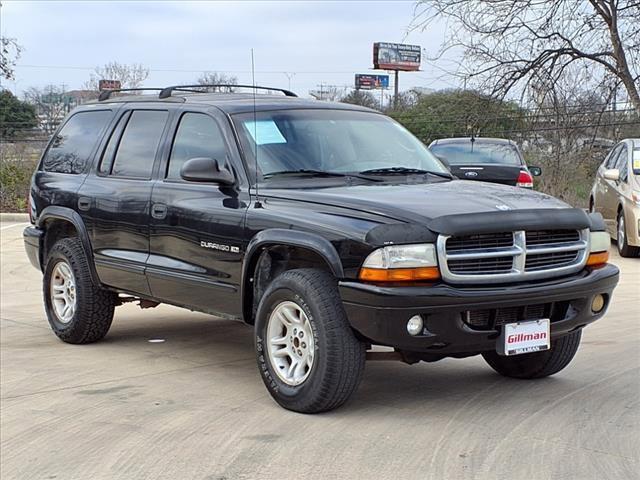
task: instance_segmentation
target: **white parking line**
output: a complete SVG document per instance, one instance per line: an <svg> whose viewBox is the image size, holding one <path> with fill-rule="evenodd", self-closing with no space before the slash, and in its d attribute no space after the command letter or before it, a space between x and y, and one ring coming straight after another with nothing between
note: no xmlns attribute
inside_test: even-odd
<svg viewBox="0 0 640 480"><path fill-rule="evenodd" d="M29 224L23 223L16 223L18 224L13 224L0 227L0 231L1 231L12 228L18 226L25 226Z"/></svg>

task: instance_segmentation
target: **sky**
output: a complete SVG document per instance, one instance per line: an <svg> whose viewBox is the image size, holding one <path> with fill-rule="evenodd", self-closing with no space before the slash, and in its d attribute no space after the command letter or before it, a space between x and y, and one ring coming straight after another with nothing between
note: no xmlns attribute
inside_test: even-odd
<svg viewBox="0 0 640 480"><path fill-rule="evenodd" d="M80 89L95 67L111 61L122 63L142 63L151 70L144 86L151 87L194 82L203 71L221 71L237 76L239 83L251 83L251 48L255 56L256 83L291 89L305 96L321 84L352 87L355 73L372 73L372 44L377 41L419 44L423 49L423 72L400 72L400 89L423 87L437 89L459 87L459 81L444 71L450 63L425 61L425 56L435 56L445 34L445 24L432 25L427 31L409 31L415 5L414 1L193 1L108 1L44 1L2 0L0 31L4 37L15 37L24 50L15 70L16 81L5 81L3 86L20 95L29 87L43 87L49 84L64 85L66 90Z"/></svg>

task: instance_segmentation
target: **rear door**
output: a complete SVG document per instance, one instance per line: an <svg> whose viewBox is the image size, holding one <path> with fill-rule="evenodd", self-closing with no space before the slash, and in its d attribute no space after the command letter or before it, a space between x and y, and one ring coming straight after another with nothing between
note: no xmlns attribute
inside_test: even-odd
<svg viewBox="0 0 640 480"><path fill-rule="evenodd" d="M149 252L149 227L152 174L162 136L169 119L169 109L162 107L128 105L122 110L115 127L105 143L96 172L88 176L79 193L79 204L90 230L97 272L100 279L106 285L141 295L150 295L150 289L144 271Z"/></svg>
<svg viewBox="0 0 640 480"><path fill-rule="evenodd" d="M181 112L165 149L164 161L153 189L150 246L147 273L153 296L166 302L214 313L241 317L240 291L242 254L245 250L244 231L245 211L249 204L248 186L235 141L225 117L215 110L186 109ZM180 177L180 169L188 159L201 157L213 158L233 172L238 182L236 186L222 186L217 184L185 181Z"/></svg>

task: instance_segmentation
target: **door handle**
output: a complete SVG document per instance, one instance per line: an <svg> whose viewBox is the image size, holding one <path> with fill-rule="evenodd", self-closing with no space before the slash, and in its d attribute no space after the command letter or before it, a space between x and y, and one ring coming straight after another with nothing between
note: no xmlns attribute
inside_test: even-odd
<svg viewBox="0 0 640 480"><path fill-rule="evenodd" d="M152 207L151 214L153 218L158 219L163 219L166 217L167 211L167 206L164 204L159 203L155 203Z"/></svg>
<svg viewBox="0 0 640 480"><path fill-rule="evenodd" d="M87 211L90 209L91 203L91 199L87 197L81 197L78 199L77 206L78 204L78 209L83 211Z"/></svg>

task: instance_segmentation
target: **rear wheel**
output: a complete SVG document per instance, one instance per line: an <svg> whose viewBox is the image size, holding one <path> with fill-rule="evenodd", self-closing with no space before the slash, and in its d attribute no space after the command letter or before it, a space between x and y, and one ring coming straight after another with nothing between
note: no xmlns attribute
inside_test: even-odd
<svg viewBox="0 0 640 480"><path fill-rule="evenodd" d="M365 359L365 345L356 338L347 320L337 289L335 278L325 271L313 269L298 269L284 272L274 279L261 299L256 318L256 350L258 365L264 382L270 394L283 408L304 413L315 413L333 409L345 403L357 388L363 374Z"/></svg>
<svg viewBox="0 0 640 480"><path fill-rule="evenodd" d="M626 230L626 223L623 209L618 213L617 224L617 247L619 254L623 257L637 257L640 251L639 247L630 246L628 243L628 238Z"/></svg>
<svg viewBox="0 0 640 480"><path fill-rule="evenodd" d="M493 351L482 353L483 358L495 371L504 376L522 379L531 379L547 377L559 372L572 361L579 346L581 337L581 330L579 330L552 341L550 350L514 356L502 356Z"/></svg>
<svg viewBox="0 0 640 480"><path fill-rule="evenodd" d="M111 325L117 298L116 294L103 289L93 284L90 273L88 261L80 240L76 238L66 238L59 241L52 247L47 259L43 280L43 291L46 312L50 326L56 335L65 342L75 344L91 343L101 339L106 335Z"/></svg>

